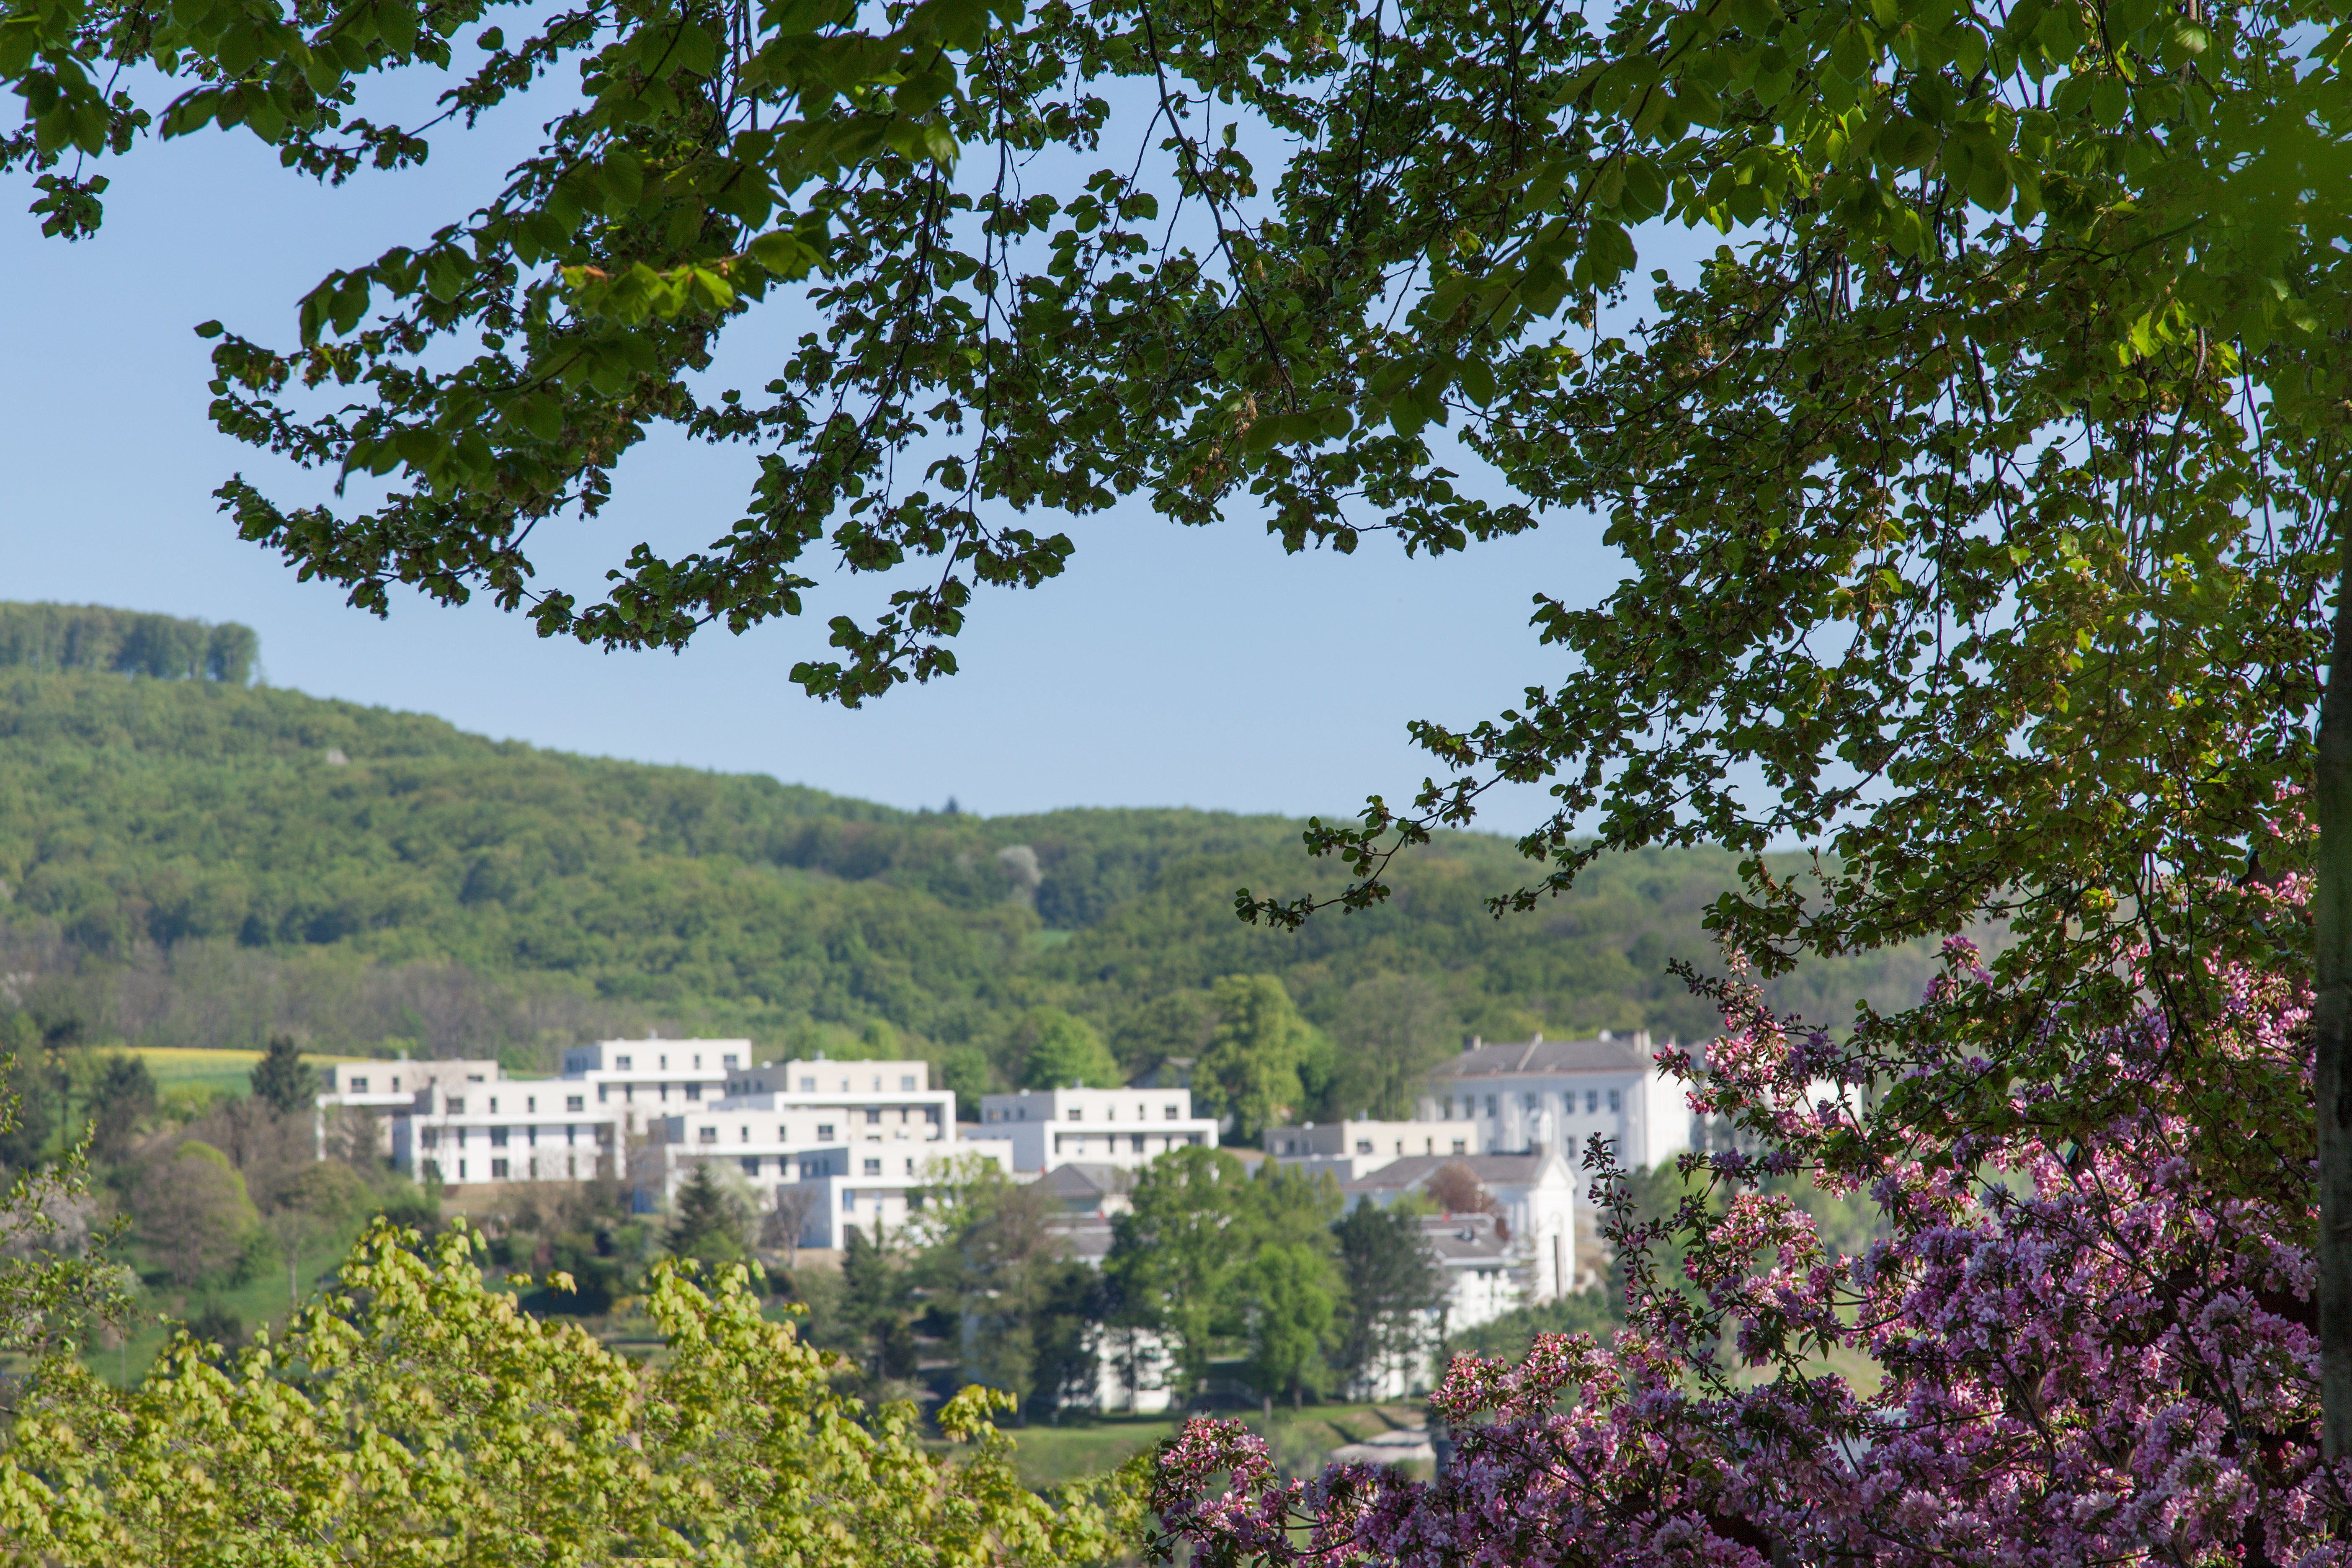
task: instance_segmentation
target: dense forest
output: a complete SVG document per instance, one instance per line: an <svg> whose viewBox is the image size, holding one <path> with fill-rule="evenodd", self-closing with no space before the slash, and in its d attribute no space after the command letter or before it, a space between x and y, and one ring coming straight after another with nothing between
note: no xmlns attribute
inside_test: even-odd
<svg viewBox="0 0 2352 1568"><path fill-rule="evenodd" d="M0 663L0 963L7 1006L91 1038L155 1046L251 1047L281 1031L317 1049L500 1055L518 1068L546 1067L573 1039L645 1030L743 1033L775 1049L909 1050L950 1064L960 1089L1017 1081L1044 1019L1081 1021L1130 1073L1201 1047L1215 1026L1210 988L1228 974L1276 975L1307 1021L1340 1037L1403 1023L1428 1039L1639 1027L1686 1037L1706 1031L1713 1015L1664 972L1668 959L1711 960L1701 912L1731 872L1727 855L1660 852L1604 859L1568 898L1497 921L1481 900L1518 884L1527 868L1503 838L1456 835L1416 852L1386 906L1278 934L1235 920L1233 891L1336 889L1339 869L1304 857L1295 820L1181 810L1099 809L1002 817L896 810L772 781L579 757L466 735L446 722L265 688L192 656L139 666L123 646L253 648L194 622L170 637L129 616L80 635L88 657ZM1907 953L1783 982L1783 1004L1836 1016L1856 997L1915 993L1925 963ZM33 647L36 632L108 612L0 605L0 633Z"/></svg>

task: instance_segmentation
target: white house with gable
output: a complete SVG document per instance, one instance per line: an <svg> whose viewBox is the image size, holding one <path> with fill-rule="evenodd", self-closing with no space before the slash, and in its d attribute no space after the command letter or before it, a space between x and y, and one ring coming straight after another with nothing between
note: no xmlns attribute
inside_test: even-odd
<svg viewBox="0 0 2352 1568"><path fill-rule="evenodd" d="M1546 1040L1539 1033L1528 1041L1488 1044L1472 1036L1460 1054L1433 1070L1419 1110L1423 1121L1453 1125L1475 1152L1499 1153L1530 1150L1557 1150L1575 1163L1594 1134L1612 1142L1621 1167L1652 1167L1694 1146L1694 1119L1684 1086L1657 1067L1647 1031L1570 1040Z"/></svg>

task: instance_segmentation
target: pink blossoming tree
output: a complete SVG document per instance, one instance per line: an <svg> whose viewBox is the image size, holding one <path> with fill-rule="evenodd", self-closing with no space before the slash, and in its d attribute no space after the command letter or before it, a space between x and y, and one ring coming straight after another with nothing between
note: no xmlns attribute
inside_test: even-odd
<svg viewBox="0 0 2352 1568"><path fill-rule="evenodd" d="M1459 1358L1431 1403L1459 1444L1450 1472L1425 1485L1365 1465L1337 1466L1314 1480L1279 1479L1258 1438L1237 1424L1198 1418L1162 1453L1155 1486L1165 1552L1186 1541L1206 1563L1425 1565L1578 1563L2045 1568L2137 1562L2273 1568L2343 1563L2351 1466L2322 1460L2314 1306L2310 992L2292 952L2308 952L2307 883L2293 877L2235 890L2242 928L2275 936L2278 963L2215 962L2203 997L2154 997L2105 1013L2005 990L1958 938L1921 1008L1893 1020L1868 1017L1849 1044L1769 1016L1741 980L1716 987L1727 1024L1699 1068L1685 1052L1661 1056L1689 1082L1693 1107L1734 1129L1736 1150L1686 1157L1699 1188L1674 1217L1641 1221L1604 1169L1610 1237L1628 1266L1627 1326L1612 1345L1547 1335L1521 1365ZM1800 1173L1833 1193L1867 1192L1883 1217L1885 1237L1855 1256L1833 1255L1790 1198L1761 1192L1767 1177ZM1684 1279L1665 1279L1651 1251L1671 1234L1686 1243Z"/></svg>

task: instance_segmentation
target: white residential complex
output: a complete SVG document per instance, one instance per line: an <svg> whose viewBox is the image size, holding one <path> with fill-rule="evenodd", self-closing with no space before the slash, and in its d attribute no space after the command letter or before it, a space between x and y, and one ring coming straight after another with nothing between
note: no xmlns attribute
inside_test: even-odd
<svg viewBox="0 0 2352 1568"><path fill-rule="evenodd" d="M1486 1044L1473 1037L1461 1054L1435 1068L1420 1108L1421 1120L1465 1127L1471 1152L1497 1153L1551 1149L1579 1163L1589 1139L1596 1134L1612 1142L1620 1167L1652 1167L1692 1147L1694 1118L1683 1086L1657 1068L1647 1031L1630 1034L1576 1040L1547 1040L1539 1034L1526 1042Z"/></svg>
<svg viewBox="0 0 2352 1568"><path fill-rule="evenodd" d="M1134 1168L1174 1148L1217 1145L1217 1122L1193 1115L1189 1089L1106 1089L1075 1088L982 1096L981 1140L1009 1143L1014 1171L1041 1173L1075 1161Z"/></svg>

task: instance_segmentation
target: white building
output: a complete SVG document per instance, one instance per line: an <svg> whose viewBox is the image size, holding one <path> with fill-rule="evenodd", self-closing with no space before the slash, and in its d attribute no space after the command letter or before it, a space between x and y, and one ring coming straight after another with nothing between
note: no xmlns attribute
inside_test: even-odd
<svg viewBox="0 0 2352 1568"><path fill-rule="evenodd" d="M487 1183L576 1181L619 1174L617 1117L610 1107L597 1107L585 1084L564 1079L491 1079L447 1085L427 1084L406 1111L394 1118L393 1157L395 1166L415 1178L459 1185Z"/></svg>
<svg viewBox="0 0 2352 1568"><path fill-rule="evenodd" d="M1693 1146L1693 1119L1684 1086L1658 1068L1646 1030L1626 1036L1602 1035L1592 1039L1548 1041L1539 1034L1528 1041L1486 1045L1473 1036L1461 1054L1434 1069L1420 1109L1422 1120L1460 1127L1473 1152L1492 1153L1549 1149L1578 1163L1589 1139L1596 1134L1613 1142L1618 1163L1626 1169L1654 1166Z"/></svg>
<svg viewBox="0 0 2352 1568"><path fill-rule="evenodd" d="M1328 1171L1344 1184L1406 1155L1465 1155L1486 1151L1474 1147L1475 1130L1460 1122L1349 1121L1268 1128L1264 1140L1265 1152L1279 1164L1318 1173Z"/></svg>
<svg viewBox="0 0 2352 1568"><path fill-rule="evenodd" d="M1106 1089L1076 1088L981 1096L982 1137L1009 1141L1017 1172L1043 1172L1072 1160L1139 1168L1174 1148L1217 1145L1217 1125L1213 1120L1193 1116L1189 1089Z"/></svg>
<svg viewBox="0 0 2352 1568"><path fill-rule="evenodd" d="M314 1124L317 1158L326 1158L328 1118L341 1112L362 1114L374 1121L373 1137L377 1154L389 1159L394 1152L394 1118L410 1111L426 1089L435 1085L452 1087L462 1096L465 1085L495 1081L502 1076L499 1062L491 1059L460 1058L412 1059L404 1056L394 1059L331 1063L320 1068Z"/></svg>
<svg viewBox="0 0 2352 1568"><path fill-rule="evenodd" d="M945 1142L912 1154L898 1147L886 1145L887 1153L872 1153L873 1144L856 1144L809 1152L794 1158L802 1175L793 1183L774 1184L769 1198L774 1208L799 1215L799 1247L833 1249L845 1246L852 1227L862 1230L869 1239L897 1236L922 1211L923 1189L943 1179L950 1156L975 1152L989 1159L993 1154L951 1142Z"/></svg>
<svg viewBox="0 0 2352 1568"><path fill-rule="evenodd" d="M591 1103L612 1110L625 1137L645 1133L650 1122L723 1093L724 1084L752 1059L749 1039L649 1039L611 1040L569 1049L563 1055L562 1073Z"/></svg>
<svg viewBox="0 0 2352 1568"><path fill-rule="evenodd" d="M1473 1155L1410 1155L1391 1161L1369 1174L1341 1184L1341 1194L1349 1208L1368 1201L1385 1207L1408 1193L1426 1193L1430 1180L1449 1164L1465 1166L1500 1210L1498 1234L1508 1244L1520 1301L1540 1302L1571 1292L1577 1288L1575 1212L1579 1180L1562 1155L1551 1150L1533 1152Z"/></svg>
<svg viewBox="0 0 2352 1568"><path fill-rule="evenodd" d="M719 1085L719 1094L647 1122L649 1142L637 1163L641 1188L667 1201L705 1160L724 1159L751 1183L764 1210L775 1207L776 1183L802 1180L801 1157L812 1150L848 1148L845 1177L889 1177L919 1184L927 1169L954 1144L954 1092L929 1087L929 1064L919 1060L839 1062L799 1059L738 1068Z"/></svg>
<svg viewBox="0 0 2352 1568"><path fill-rule="evenodd" d="M1491 1214L1422 1215L1418 1223L1421 1244L1443 1277L1441 1304L1420 1314L1416 1331L1381 1363L1350 1380L1349 1395L1366 1399L1400 1399L1426 1394L1442 1373L1441 1360L1446 1336L1494 1321L1522 1303L1526 1272L1523 1257Z"/></svg>

